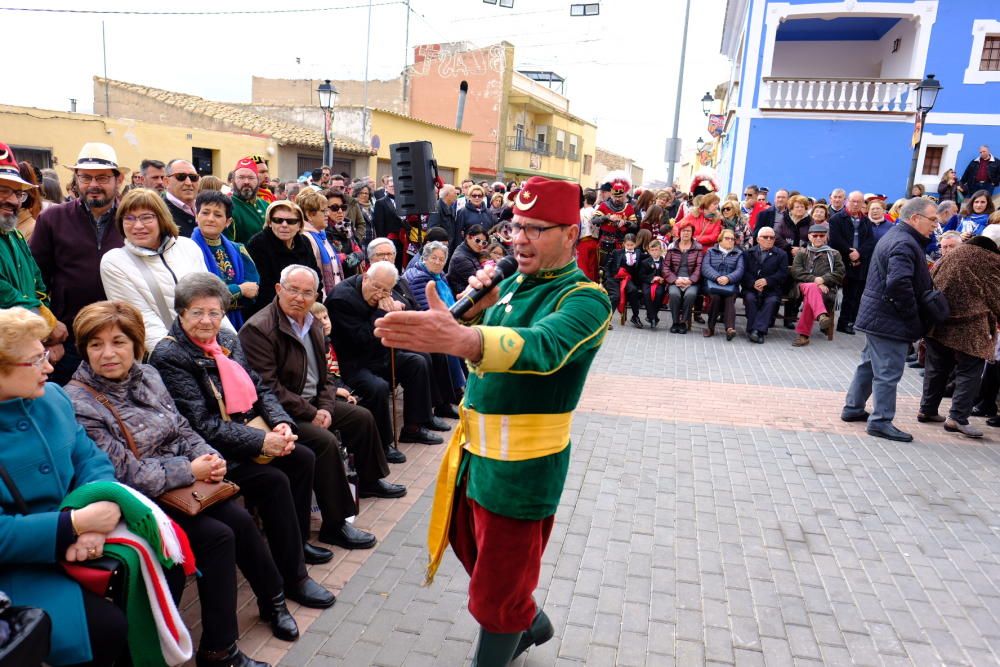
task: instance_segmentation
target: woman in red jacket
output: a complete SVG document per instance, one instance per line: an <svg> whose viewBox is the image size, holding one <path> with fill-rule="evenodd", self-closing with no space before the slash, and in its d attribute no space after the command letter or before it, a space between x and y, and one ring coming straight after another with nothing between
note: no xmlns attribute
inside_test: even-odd
<svg viewBox="0 0 1000 667"><path fill-rule="evenodd" d="M696 208L683 219L692 224L694 232L694 238L702 247L703 253L716 244L722 229L722 223L719 214L720 197L714 193L704 194L697 202Z"/></svg>

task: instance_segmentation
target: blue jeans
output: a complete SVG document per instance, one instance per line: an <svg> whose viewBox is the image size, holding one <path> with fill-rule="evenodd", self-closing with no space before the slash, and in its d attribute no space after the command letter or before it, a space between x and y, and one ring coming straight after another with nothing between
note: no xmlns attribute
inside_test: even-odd
<svg viewBox="0 0 1000 667"><path fill-rule="evenodd" d="M866 343L845 400L844 412L850 414L859 414L864 411L868 397L873 397L873 408L867 423L871 428L891 423L895 416L897 387L904 370L908 347L907 341L866 334Z"/></svg>

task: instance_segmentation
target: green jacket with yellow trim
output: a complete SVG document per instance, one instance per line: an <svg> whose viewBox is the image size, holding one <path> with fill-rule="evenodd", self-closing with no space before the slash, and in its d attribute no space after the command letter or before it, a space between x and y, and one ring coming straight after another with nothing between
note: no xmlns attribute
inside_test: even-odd
<svg viewBox="0 0 1000 667"><path fill-rule="evenodd" d="M0 308L5 309L18 306L37 311L40 307L48 305L47 291L40 270L31 253L27 243L19 231L0 232Z"/></svg>
<svg viewBox="0 0 1000 667"><path fill-rule="evenodd" d="M499 301L485 312L480 329L484 341L482 361L473 365L465 394L464 407L475 415L551 415L554 421L576 409L590 366L606 334L612 311L608 296L581 272L574 261L562 268L531 275L517 274L499 284ZM466 447L467 496L492 512L517 519L536 520L551 516L556 511L568 468L570 449L567 429L565 447L557 453L524 460L499 460L475 454L475 442ZM516 443L520 433L513 427L503 436Z"/></svg>

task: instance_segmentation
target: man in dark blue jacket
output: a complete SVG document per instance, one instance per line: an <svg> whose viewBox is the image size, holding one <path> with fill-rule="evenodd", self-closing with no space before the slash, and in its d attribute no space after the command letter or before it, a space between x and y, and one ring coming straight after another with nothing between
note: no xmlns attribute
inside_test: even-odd
<svg viewBox="0 0 1000 667"><path fill-rule="evenodd" d="M775 247L775 231L770 227L762 227L757 230L757 245L745 251L745 269L742 281L744 305L746 309L748 338L751 342L762 344L779 305L788 275L788 261L785 252Z"/></svg>
<svg viewBox="0 0 1000 667"><path fill-rule="evenodd" d="M933 201L921 198L907 200L901 211L901 223L894 226L877 244L872 259L855 327L867 335L866 344L847 395L841 419L848 422L867 420L867 431L870 435L903 442L912 441L912 435L897 428L892 423L895 413L897 385L903 373L908 346L922 336L923 330L918 307L921 296L933 286L926 262L925 249L936 224L936 206ZM870 414L864 410L868 397L873 395L873 408Z"/></svg>
<svg viewBox="0 0 1000 667"><path fill-rule="evenodd" d="M854 326L865 284L870 260L876 244L876 239L872 224L863 211L864 196L860 191L850 192L845 209L831 217L830 224L829 245L840 253L847 269L840 317L837 326L837 331L854 336Z"/></svg>

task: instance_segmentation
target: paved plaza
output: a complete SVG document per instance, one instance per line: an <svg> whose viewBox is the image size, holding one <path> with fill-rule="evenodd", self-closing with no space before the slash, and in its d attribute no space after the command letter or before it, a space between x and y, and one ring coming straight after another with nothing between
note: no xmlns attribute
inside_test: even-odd
<svg viewBox="0 0 1000 667"><path fill-rule="evenodd" d="M838 419L842 398L865 338L839 335L832 343L817 335L806 349L791 348L792 332L776 330L765 345L700 336L700 327L687 336L615 326L595 363L573 429L573 459L536 595L556 627L556 638L515 661L516 666L581 665L1000 665L1000 609L999 432L990 429L983 441L964 440L914 420L921 377L908 369L901 384L897 425L916 434L914 443L894 443L866 436L862 424L844 424ZM467 665L478 630L466 607L467 576L450 551L432 587L422 588L426 528L439 447L409 446L410 463L394 469L394 479L411 485L406 501L381 501L367 505L358 522L380 534L381 544L371 552L338 552L337 560L312 572L340 591L337 605L323 613L306 612L303 637L292 646L269 637L266 626L252 626L242 645L287 667Z"/></svg>

